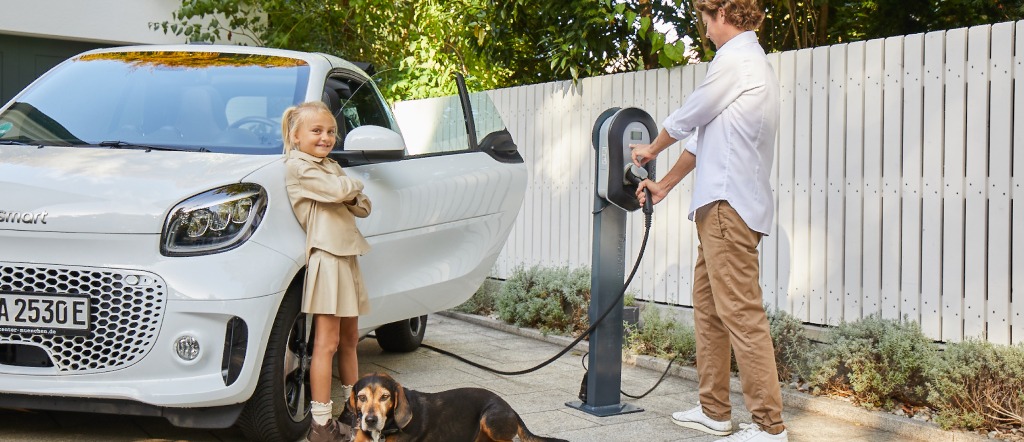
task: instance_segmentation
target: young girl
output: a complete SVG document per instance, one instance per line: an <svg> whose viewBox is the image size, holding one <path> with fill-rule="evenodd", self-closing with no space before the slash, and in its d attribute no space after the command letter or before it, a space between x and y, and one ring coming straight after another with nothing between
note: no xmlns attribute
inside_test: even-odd
<svg viewBox="0 0 1024 442"><path fill-rule="evenodd" d="M358 342L358 316L369 312L368 299L356 258L371 248L356 226L355 217L367 217L371 210L370 200L362 193L363 185L359 180L347 177L336 161L326 157L335 146L337 127L333 115L321 101L304 103L286 110L281 120L287 171L286 184L295 215L306 233L306 251L307 265L304 288L302 311L313 315L316 334L310 371L313 422L306 440L313 442L350 440L352 422L338 422L331 417L333 403L331 399L332 361L338 350L339 372L343 387L342 404L346 401L358 376L356 346Z"/></svg>

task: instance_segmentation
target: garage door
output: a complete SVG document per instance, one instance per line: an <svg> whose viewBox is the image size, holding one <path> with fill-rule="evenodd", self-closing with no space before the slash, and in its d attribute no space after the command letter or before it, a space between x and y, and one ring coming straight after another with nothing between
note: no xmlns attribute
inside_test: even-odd
<svg viewBox="0 0 1024 442"><path fill-rule="evenodd" d="M7 35L0 35L0 104L6 103L25 87L45 72L65 59L84 51L109 46L101 44Z"/></svg>

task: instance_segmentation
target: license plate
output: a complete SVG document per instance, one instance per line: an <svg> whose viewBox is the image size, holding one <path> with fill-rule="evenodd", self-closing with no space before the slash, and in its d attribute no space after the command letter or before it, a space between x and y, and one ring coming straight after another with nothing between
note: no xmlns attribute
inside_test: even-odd
<svg viewBox="0 0 1024 442"><path fill-rule="evenodd" d="M23 333L45 335L84 335L90 331L90 304L88 296L22 294L0 293L0 333Z"/></svg>

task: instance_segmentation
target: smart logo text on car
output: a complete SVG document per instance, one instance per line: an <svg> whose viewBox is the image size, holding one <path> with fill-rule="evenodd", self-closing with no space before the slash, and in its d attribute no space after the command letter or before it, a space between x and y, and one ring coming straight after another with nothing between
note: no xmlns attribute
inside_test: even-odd
<svg viewBox="0 0 1024 442"><path fill-rule="evenodd" d="M0 210L0 222L7 223L18 223L35 224L39 223L46 224L46 217L49 213L45 211L39 212L13 212Z"/></svg>

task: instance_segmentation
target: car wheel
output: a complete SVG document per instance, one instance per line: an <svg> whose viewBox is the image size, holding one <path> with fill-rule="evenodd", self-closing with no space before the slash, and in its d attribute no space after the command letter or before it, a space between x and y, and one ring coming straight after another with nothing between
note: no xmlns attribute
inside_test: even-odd
<svg viewBox="0 0 1024 442"><path fill-rule="evenodd" d="M421 344L425 334L427 323L427 315L421 316L391 323L382 326L376 329L375 333L378 343L383 350L390 352L410 352L416 350Z"/></svg>
<svg viewBox="0 0 1024 442"><path fill-rule="evenodd" d="M310 421L310 397L309 370L313 345L312 320L300 312L301 290L290 289L286 295L275 319L268 343L257 385L252 397L248 400L238 420L238 425L249 440L265 441L298 440L304 436Z"/></svg>

